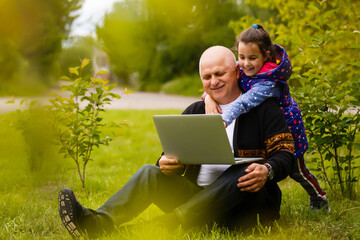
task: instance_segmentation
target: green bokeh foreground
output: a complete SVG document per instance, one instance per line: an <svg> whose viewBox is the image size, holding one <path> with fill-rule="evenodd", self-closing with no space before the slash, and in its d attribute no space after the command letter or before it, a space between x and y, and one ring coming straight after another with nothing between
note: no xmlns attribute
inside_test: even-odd
<svg viewBox="0 0 360 240"><path fill-rule="evenodd" d="M109 146L103 146L94 152L94 161L89 164L87 172L87 188L83 192L81 188L81 183L75 171L75 164L69 160L64 160L53 148L44 149L43 154L47 162L34 172L30 172L27 160L27 148L20 133L7 125L8 121L1 121L0 130L0 239L70 239L69 235L61 223L57 208L57 195L59 190L64 187L69 187L73 189L81 203L90 208L97 208L123 185L127 180L142 164L154 164L161 152L161 148L152 119L154 114L179 114L179 110L157 110L135 111L122 110L106 112L105 119L117 121L128 120L128 127L121 128L118 135ZM345 200L328 191L328 196L331 209L331 213L311 212L308 205L308 198L301 186L288 178L280 183L283 195L281 218L274 226L268 227L261 226L245 232L231 232L214 226L202 227L190 232L180 230L170 233L160 228L145 224L128 229L122 229L118 232L101 239L234 239L360 239L360 225L358 218L360 211L360 202ZM156 206L151 206L144 212L130 223L142 223L162 214ZM10 115L1 115L0 120L9 120Z"/></svg>

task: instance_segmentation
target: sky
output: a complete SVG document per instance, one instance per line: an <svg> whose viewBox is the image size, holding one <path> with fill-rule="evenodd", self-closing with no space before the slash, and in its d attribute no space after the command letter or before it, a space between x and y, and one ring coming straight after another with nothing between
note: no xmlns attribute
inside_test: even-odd
<svg viewBox="0 0 360 240"><path fill-rule="evenodd" d="M90 35L95 35L95 29L96 25L102 24L103 17L105 13L111 10L114 2L118 2L122 0L85 0L83 5L78 14L80 15L73 23L70 35L72 36L79 35L83 36Z"/></svg>

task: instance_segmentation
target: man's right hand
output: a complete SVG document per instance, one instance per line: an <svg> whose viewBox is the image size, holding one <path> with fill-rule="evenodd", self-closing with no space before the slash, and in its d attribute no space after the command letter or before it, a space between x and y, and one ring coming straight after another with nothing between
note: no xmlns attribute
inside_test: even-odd
<svg viewBox="0 0 360 240"><path fill-rule="evenodd" d="M182 164L181 165L178 159L168 156L164 155L160 158L159 163L159 165L161 172L165 175L169 176L174 175L184 168L186 166Z"/></svg>

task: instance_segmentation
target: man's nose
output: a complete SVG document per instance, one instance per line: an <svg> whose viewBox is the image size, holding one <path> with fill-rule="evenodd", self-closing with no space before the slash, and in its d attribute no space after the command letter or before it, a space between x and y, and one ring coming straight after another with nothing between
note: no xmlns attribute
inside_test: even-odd
<svg viewBox="0 0 360 240"><path fill-rule="evenodd" d="M219 81L217 77L216 76L212 76L211 79L211 85L215 85L218 84L218 80Z"/></svg>

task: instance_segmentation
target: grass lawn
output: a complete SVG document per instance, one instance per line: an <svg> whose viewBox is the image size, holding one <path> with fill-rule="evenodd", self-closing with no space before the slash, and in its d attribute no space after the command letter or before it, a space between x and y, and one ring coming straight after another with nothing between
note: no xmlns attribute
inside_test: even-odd
<svg viewBox="0 0 360 240"><path fill-rule="evenodd" d="M94 161L89 163L87 170L86 189L82 190L75 168L75 164L70 160L61 157L52 146L43 141L38 141L39 156L44 159L37 171L30 171L28 161L29 149L20 133L7 125L12 115L0 115L0 224L1 228L0 239L69 239L70 237L59 218L57 204L57 196L60 189L64 187L72 188L80 202L87 207L96 209L125 183L143 164L154 164L161 152L161 148L152 119L153 114L179 114L178 110L149 110L145 111L125 110L114 111L106 112L105 119L120 121L128 120L128 127L122 127L119 131L119 136L112 141L109 146L103 146L95 151L93 157ZM158 227L148 226L140 226L114 233L101 239L275 239L360 239L360 202L344 199L327 189L331 213L310 211L306 192L297 183L290 179L286 179L280 183L283 194L281 213L281 219L272 226L259 226L244 232L232 232L213 226L198 228L188 232L179 229L175 232L168 232ZM131 223L138 223L149 220L163 213L155 206L151 206Z"/></svg>

